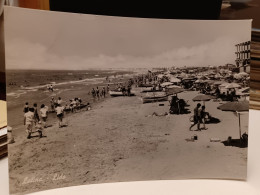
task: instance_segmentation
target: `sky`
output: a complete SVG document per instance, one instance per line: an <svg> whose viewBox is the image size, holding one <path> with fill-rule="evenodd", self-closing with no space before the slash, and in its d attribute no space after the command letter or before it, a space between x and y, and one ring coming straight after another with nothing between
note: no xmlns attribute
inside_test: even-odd
<svg viewBox="0 0 260 195"><path fill-rule="evenodd" d="M139 68L197 66L217 66L229 63L234 64L236 56L235 53L236 49L235 44L250 40L251 34L251 20L215 21L156 19L134 18L91 15L35 10L11 7L6 7L5 12L5 35L6 57L6 69L56 69L83 70L91 68Z"/></svg>

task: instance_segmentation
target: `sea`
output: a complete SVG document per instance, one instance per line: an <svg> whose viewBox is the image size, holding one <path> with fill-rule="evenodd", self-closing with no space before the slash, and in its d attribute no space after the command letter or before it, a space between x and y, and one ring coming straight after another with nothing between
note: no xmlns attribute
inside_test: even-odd
<svg viewBox="0 0 260 195"><path fill-rule="evenodd" d="M27 101L31 107L36 103L39 111L41 104L46 104L50 109L50 101L53 96L56 99L61 96L64 105L69 104L69 99L80 98L84 104L88 103L93 104L95 102L90 93L91 89L98 86L99 88L106 87L109 83L110 89L114 88L118 82L127 82L127 80L137 74L137 71L121 70L72 70L74 71L68 70L7 70L6 73L7 108L8 112L8 126L15 127L21 125L23 121L23 107ZM53 85L53 93L47 89L49 85Z"/></svg>

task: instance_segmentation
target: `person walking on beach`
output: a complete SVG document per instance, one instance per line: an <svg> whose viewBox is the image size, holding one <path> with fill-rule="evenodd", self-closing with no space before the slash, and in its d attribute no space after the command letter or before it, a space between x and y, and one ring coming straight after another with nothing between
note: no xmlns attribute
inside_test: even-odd
<svg viewBox="0 0 260 195"><path fill-rule="evenodd" d="M207 129L205 125L206 121L206 115L208 115L208 114L205 110L205 106L203 106L202 105L201 110L199 114L201 115L201 121L203 124L203 129L206 130Z"/></svg>
<svg viewBox="0 0 260 195"><path fill-rule="evenodd" d="M41 139L43 135L42 134L43 129L41 121L40 121L36 124L35 129L39 134L39 136Z"/></svg>
<svg viewBox="0 0 260 195"><path fill-rule="evenodd" d="M24 125L26 126L27 138L28 139L32 138L31 137L32 129L33 129L34 117L34 108L29 108L29 111L24 114Z"/></svg>
<svg viewBox="0 0 260 195"><path fill-rule="evenodd" d="M23 112L26 113L29 111L29 104L30 103L26 102L24 107Z"/></svg>
<svg viewBox="0 0 260 195"><path fill-rule="evenodd" d="M37 103L35 103L33 104L34 112L35 124L36 126L36 123L40 121L40 120L37 107Z"/></svg>
<svg viewBox="0 0 260 195"><path fill-rule="evenodd" d="M44 128L47 128L46 121L47 123L47 118L48 106L45 106L43 103L41 106L40 112L41 120L42 118Z"/></svg>
<svg viewBox="0 0 260 195"><path fill-rule="evenodd" d="M57 104L59 105L55 108L58 120L59 124L59 128L61 128L62 127L62 123L64 115L64 109L61 105Z"/></svg>
<svg viewBox="0 0 260 195"><path fill-rule="evenodd" d="M194 117L193 121L194 119L194 124L191 125L189 129L190 129L191 132L192 127L196 125L197 123L197 130L201 130L200 127L200 123L201 119L199 115L200 115L199 111L200 112L199 108L200 110L201 105L199 102L196 107L194 109L194 114L193 119Z"/></svg>

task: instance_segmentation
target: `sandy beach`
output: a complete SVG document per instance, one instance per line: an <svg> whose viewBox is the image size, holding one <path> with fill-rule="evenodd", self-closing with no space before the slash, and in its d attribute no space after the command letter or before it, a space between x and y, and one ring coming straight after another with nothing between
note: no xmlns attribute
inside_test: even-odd
<svg viewBox="0 0 260 195"><path fill-rule="evenodd" d="M134 89L136 96L130 97L123 97L107 98L103 101L94 105L91 111L84 110L64 117L69 126L59 129L56 123L43 131L45 136L41 139L37 137L27 140L22 126L14 130L15 143L9 146L10 189L12 194L20 194L59 187L108 182L115 182L149 180L188 179L197 178L234 179L240 180L246 178L247 148L227 146L220 142L210 142L210 138L218 138L223 142L230 136L235 139L239 139L238 119L233 112L224 112L216 108L221 102L206 101L206 110L222 122L215 124L207 124L207 130L197 131L189 131L190 123L189 119L192 114L157 116L152 116L153 111L159 114L169 111L169 102L142 104L138 88ZM189 109L192 111L197 102L193 102L192 98L198 95L198 91L186 91L179 94L179 98L184 98L190 105ZM248 132L248 113L241 115L242 132ZM196 134L199 139L192 142L184 140Z"/></svg>

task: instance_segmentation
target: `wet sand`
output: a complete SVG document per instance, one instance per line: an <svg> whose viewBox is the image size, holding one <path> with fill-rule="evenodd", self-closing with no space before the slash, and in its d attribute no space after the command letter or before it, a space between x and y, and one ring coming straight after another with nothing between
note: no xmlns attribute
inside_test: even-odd
<svg viewBox="0 0 260 195"><path fill-rule="evenodd" d="M189 131L190 124L189 119L192 114L160 116L151 116L153 112L161 113L168 112L169 102L160 102L161 106L157 103L142 104L139 95L132 97L124 97L108 98L96 105L89 111L82 111L66 117L67 127L59 129L57 123L43 131L47 137L41 139L37 137L27 140L23 127L14 130L15 143L9 146L10 189L12 194L20 194L53 188L75 185L109 182L150 180L200 178L233 179L244 180L246 176L247 148L227 146L220 142L210 142L210 138L218 138L223 141L229 136L239 139L238 118L231 112L224 112L216 108L221 102L206 101L206 110L221 121L220 123L207 125L208 130L196 131ZM190 100L199 93L194 91L180 93L178 98L184 98L190 105L189 109L192 110L197 103ZM241 115L242 133L248 130L248 113ZM184 139L191 138L195 133L199 140L192 142L188 142Z"/></svg>

